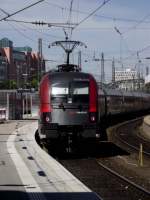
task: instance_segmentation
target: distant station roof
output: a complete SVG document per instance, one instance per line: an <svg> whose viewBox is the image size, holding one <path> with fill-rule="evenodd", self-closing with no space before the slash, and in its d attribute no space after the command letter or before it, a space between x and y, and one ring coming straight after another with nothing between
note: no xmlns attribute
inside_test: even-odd
<svg viewBox="0 0 150 200"><path fill-rule="evenodd" d="M146 85L150 84L150 74L146 76L145 79L145 83Z"/></svg>
<svg viewBox="0 0 150 200"><path fill-rule="evenodd" d="M26 47L14 47L14 50L24 52L32 52L32 48L28 46L24 46Z"/></svg>

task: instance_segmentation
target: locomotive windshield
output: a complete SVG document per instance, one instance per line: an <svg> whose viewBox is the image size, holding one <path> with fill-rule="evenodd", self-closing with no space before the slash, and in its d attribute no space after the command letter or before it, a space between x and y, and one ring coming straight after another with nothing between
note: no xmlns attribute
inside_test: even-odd
<svg viewBox="0 0 150 200"><path fill-rule="evenodd" d="M76 103L82 102L83 103L88 103L89 101L89 94L88 96L89 92L89 83L87 82L72 82L72 90L73 90L72 94L73 102Z"/></svg>
<svg viewBox="0 0 150 200"><path fill-rule="evenodd" d="M69 91L68 84L66 83L59 83L61 82L53 84L52 83L51 94L52 94L51 99L52 103L59 103L61 102L66 103L67 101L67 97L69 93Z"/></svg>
<svg viewBox="0 0 150 200"><path fill-rule="evenodd" d="M71 102L74 103L88 103L89 101L89 82L75 81L71 81L73 82L56 83L52 85L52 94L51 99L53 103L61 102L66 103L69 101L67 100L71 98Z"/></svg>
<svg viewBox="0 0 150 200"><path fill-rule="evenodd" d="M58 83L52 86L52 95L67 95L68 93L68 85L67 85L63 83L59 84L61 83Z"/></svg>

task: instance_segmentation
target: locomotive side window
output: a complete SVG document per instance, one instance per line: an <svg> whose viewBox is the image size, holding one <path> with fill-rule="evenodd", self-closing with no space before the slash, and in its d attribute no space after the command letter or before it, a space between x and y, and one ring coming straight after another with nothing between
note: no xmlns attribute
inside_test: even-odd
<svg viewBox="0 0 150 200"><path fill-rule="evenodd" d="M72 92L73 102L76 103L81 103L79 102L84 103L89 103L89 83L87 82L82 82L78 81L80 82L73 82L72 85Z"/></svg>

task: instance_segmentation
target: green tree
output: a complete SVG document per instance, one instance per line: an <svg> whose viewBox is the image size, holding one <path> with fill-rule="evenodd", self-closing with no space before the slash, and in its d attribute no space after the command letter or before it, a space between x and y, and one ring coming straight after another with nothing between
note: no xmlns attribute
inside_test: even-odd
<svg viewBox="0 0 150 200"><path fill-rule="evenodd" d="M17 82L14 80L10 80L9 83L9 88L12 89L16 89L17 87Z"/></svg>
<svg viewBox="0 0 150 200"><path fill-rule="evenodd" d="M5 80L5 81L0 82L0 89L9 89L9 80Z"/></svg>
<svg viewBox="0 0 150 200"><path fill-rule="evenodd" d="M31 87L37 89L38 87L38 80L35 78L33 78L31 82Z"/></svg>

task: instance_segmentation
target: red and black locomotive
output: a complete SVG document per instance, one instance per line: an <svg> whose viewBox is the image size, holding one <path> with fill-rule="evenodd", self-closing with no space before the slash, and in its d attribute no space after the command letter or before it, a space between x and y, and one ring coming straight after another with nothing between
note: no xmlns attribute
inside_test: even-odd
<svg viewBox="0 0 150 200"><path fill-rule="evenodd" d="M101 134L100 129L108 119L129 114L130 113L137 113L143 111L150 111L150 94L141 93L137 92L129 92L107 89L101 89L97 84L95 79L91 74L85 73L78 71L72 71L59 70L47 73L42 79L40 85L40 104L39 133L40 140L47 142L62 140L62 138L69 138L92 139L101 138ZM69 66L73 67L72 65Z"/></svg>
<svg viewBox="0 0 150 200"><path fill-rule="evenodd" d="M51 72L47 73L43 78L40 84L40 108L39 131L39 135L41 140L48 140L47 141L59 139L63 137L68 137L69 134L71 137L94 138L99 137L98 124L97 125L98 117L98 100L97 96L98 96L97 84L95 80L91 74L85 73L78 71L64 71L66 70L61 71L57 70L59 71Z"/></svg>
<svg viewBox="0 0 150 200"><path fill-rule="evenodd" d="M96 81L92 75L87 73L81 72L80 68L77 66L69 63L69 55L72 51L76 43L75 41L70 41L61 41L53 43L55 44L64 44L64 42L71 42L73 45L72 49L65 49L67 56L67 63L65 64L59 65L57 70L48 72L42 79L40 85L39 89L40 97L40 114L38 126L39 137L41 141L47 143L55 144L55 141L63 143L65 141L69 145L70 141L78 141L86 139L95 140L98 138L98 140L102 140L101 127L105 126L108 121L118 116L120 117L122 116L139 113L145 111L150 111L150 95L142 92L128 92L103 88L99 87ZM79 42L76 44L80 44Z"/></svg>

